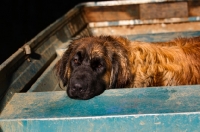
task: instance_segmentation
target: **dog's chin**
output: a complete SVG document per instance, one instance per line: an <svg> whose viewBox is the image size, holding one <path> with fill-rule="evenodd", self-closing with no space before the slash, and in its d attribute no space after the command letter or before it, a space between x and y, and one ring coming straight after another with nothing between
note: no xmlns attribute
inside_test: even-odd
<svg viewBox="0 0 200 132"><path fill-rule="evenodd" d="M80 100L87 100L99 95L103 93L104 91L104 89L99 89L95 91L90 91L88 92L87 90L87 93L79 93L79 91L73 91L69 89L67 90L67 94L70 98Z"/></svg>
<svg viewBox="0 0 200 132"><path fill-rule="evenodd" d="M94 95L89 95L91 96L85 95L74 95L68 94L69 97L73 99L82 100L87 100L92 98L96 96Z"/></svg>

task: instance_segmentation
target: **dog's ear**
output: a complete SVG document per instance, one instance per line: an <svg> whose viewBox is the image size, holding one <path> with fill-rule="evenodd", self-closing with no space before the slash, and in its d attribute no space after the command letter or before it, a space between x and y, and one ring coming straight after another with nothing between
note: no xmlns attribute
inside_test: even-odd
<svg viewBox="0 0 200 132"><path fill-rule="evenodd" d="M125 38L121 37L113 37L109 36L105 37L103 36L100 38L104 38L107 43L105 43L107 47L108 47L110 52L108 52L108 53L111 58L112 67L110 81L110 88L123 88L129 86L130 82L130 81L132 78L129 61L129 51L128 46L130 42Z"/></svg>
<svg viewBox="0 0 200 132"><path fill-rule="evenodd" d="M72 41L68 47L68 48L64 53L61 58L57 63L54 68L55 68L56 72L56 74L61 80L63 84L63 86L66 86L68 81L68 74L70 67L69 69L70 64L69 66L70 62L70 57L77 45L78 44L76 44Z"/></svg>
<svg viewBox="0 0 200 132"><path fill-rule="evenodd" d="M110 83L110 88L123 88L129 85L130 83L131 77L132 79L131 73L131 69L130 71L129 66L130 68L129 63L126 57L127 56L119 56L119 54L114 54L112 58L112 67Z"/></svg>
<svg viewBox="0 0 200 132"><path fill-rule="evenodd" d="M63 84L63 86L66 86L68 79L66 75L68 67L68 62L69 64L68 60L69 61L70 50L68 49L63 55L61 59L57 62L55 66L56 74L59 78L59 80L60 78Z"/></svg>
<svg viewBox="0 0 200 132"><path fill-rule="evenodd" d="M118 73L119 69L119 65L118 58L116 54L113 54L112 59L112 67L110 80L110 84L109 88L117 88Z"/></svg>
<svg viewBox="0 0 200 132"><path fill-rule="evenodd" d="M63 86L66 86L68 81L69 76L70 74L68 73L72 72L70 70L70 62L71 58L75 52L79 45L81 45L83 39L89 36L78 36L80 37L73 38L70 43L67 50L64 53L62 57L57 63L55 66L56 74L61 80L63 84Z"/></svg>

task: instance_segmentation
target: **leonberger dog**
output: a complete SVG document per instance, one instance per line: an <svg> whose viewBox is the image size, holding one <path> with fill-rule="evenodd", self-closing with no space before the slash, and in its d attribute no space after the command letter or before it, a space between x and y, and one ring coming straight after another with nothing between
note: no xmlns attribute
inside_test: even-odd
<svg viewBox="0 0 200 132"><path fill-rule="evenodd" d="M66 51L56 65L56 73L61 80L63 85L67 87L67 93L70 98L79 99L89 99L102 93L107 89L114 88L140 88L156 86L166 86L185 85L200 84L200 37L186 38L177 38L169 42L153 43L134 41L130 41L125 38L117 36L90 36L73 40Z"/></svg>

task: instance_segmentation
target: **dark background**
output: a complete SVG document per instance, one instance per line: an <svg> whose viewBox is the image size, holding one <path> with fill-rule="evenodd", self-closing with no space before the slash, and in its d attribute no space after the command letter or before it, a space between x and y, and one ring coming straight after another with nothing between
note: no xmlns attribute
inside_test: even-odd
<svg viewBox="0 0 200 132"><path fill-rule="evenodd" d="M0 64L4 61L19 48L35 36L41 31L44 29L56 20L61 17L76 5L82 2L87 2L92 1L94 0L1 0L0 5L0 59Z"/></svg>

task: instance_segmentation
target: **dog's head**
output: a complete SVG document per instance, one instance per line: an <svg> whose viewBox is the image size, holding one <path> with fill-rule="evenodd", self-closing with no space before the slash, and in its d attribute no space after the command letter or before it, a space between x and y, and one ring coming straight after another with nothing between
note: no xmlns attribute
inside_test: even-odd
<svg viewBox="0 0 200 132"><path fill-rule="evenodd" d="M65 87L67 85L67 93L69 97L77 99L89 99L104 92L104 90L108 88L112 88L125 87L129 83L131 75L130 74L128 55L128 50L127 52L126 45L130 42L122 37L115 38L108 36L101 36L99 37L85 37L78 39L73 40L69 46L67 50L63 55L63 56L58 62L56 66L57 74L62 81Z"/></svg>

